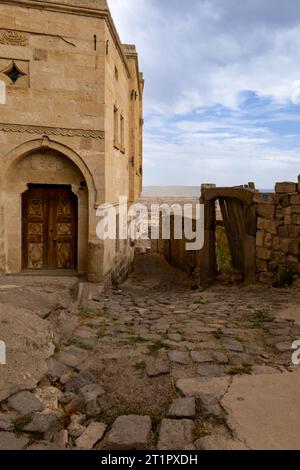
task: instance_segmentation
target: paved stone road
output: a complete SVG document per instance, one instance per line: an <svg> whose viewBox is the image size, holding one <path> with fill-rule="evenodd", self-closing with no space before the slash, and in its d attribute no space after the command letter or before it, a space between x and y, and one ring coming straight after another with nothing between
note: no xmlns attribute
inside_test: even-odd
<svg viewBox="0 0 300 470"><path fill-rule="evenodd" d="M95 295L88 305L79 307L77 312L70 316L71 334L61 335L56 346L56 353L48 362L48 373L33 392L39 403L35 403L31 396L16 396L3 403L0 418L0 449L8 445L21 448L61 448L70 447L124 449L238 449L255 448L256 444L239 435L229 414L228 392L235 380L249 377L290 376L299 370L291 364L292 343L300 337L300 324L285 316L284 311L300 304L300 291L295 289L267 289L263 287L246 287L218 286L204 291L192 290L188 279L180 272L171 268L159 257L149 254L137 257L135 271L127 282L117 290Z"/></svg>

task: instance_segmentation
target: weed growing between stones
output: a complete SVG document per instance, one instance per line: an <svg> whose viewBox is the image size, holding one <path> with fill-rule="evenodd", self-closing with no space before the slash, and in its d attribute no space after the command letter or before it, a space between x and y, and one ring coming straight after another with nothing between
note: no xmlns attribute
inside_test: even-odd
<svg viewBox="0 0 300 470"><path fill-rule="evenodd" d="M223 338L224 335L223 334L221 330L222 329L219 329L213 333L213 334L215 338L215 339L219 340Z"/></svg>
<svg viewBox="0 0 300 470"><path fill-rule="evenodd" d="M15 419L13 424L14 426L14 432L17 434L22 433L23 429L29 424L30 424L33 418L32 414L28 414L23 416L22 416Z"/></svg>
<svg viewBox="0 0 300 470"><path fill-rule="evenodd" d="M81 305L79 308L79 316L83 318L97 318L99 317L108 315L109 311L110 310L106 307L103 307L103 309L95 309Z"/></svg>
<svg viewBox="0 0 300 470"><path fill-rule="evenodd" d="M263 309L259 310L256 310L252 316L251 316L250 320L252 323L254 327L261 327L263 323L267 322L271 322L274 320L274 316L267 310Z"/></svg>
<svg viewBox="0 0 300 470"><path fill-rule="evenodd" d="M250 364L245 363L240 367L232 367L227 370L227 372L228 374L233 376L236 375L250 375L252 374L253 366Z"/></svg>
<svg viewBox="0 0 300 470"><path fill-rule="evenodd" d="M87 345L77 340L72 340L72 345L78 347L80 349L84 350L89 351L93 349L93 347L89 345Z"/></svg>
<svg viewBox="0 0 300 470"><path fill-rule="evenodd" d="M210 431L208 430L206 425L203 421L203 420L199 418L195 420L195 424L192 435L193 435L193 440L195 440L195 441L206 436L210 435Z"/></svg>
<svg viewBox="0 0 300 470"><path fill-rule="evenodd" d="M167 349L169 348L160 341L156 341L156 342L148 346L148 354L150 355L157 356L162 349Z"/></svg>
<svg viewBox="0 0 300 470"><path fill-rule="evenodd" d="M144 371L146 368L146 363L143 361L139 361L141 362L137 362L134 367L136 367L134 368L138 371Z"/></svg>

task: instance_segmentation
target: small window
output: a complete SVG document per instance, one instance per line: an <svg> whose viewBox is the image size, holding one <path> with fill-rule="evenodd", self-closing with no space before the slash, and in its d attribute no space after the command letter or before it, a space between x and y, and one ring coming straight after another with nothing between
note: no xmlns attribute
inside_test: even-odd
<svg viewBox="0 0 300 470"><path fill-rule="evenodd" d="M119 74L118 69L115 65L115 77L117 81L119 78Z"/></svg>
<svg viewBox="0 0 300 470"><path fill-rule="evenodd" d="M115 105L114 110L114 146L118 148L119 148L119 113L117 108Z"/></svg>
<svg viewBox="0 0 300 470"><path fill-rule="evenodd" d="M9 67L3 72L7 77L9 77L13 84L15 84L19 78L20 78L26 75L26 74L19 69L16 65L14 61L13 61Z"/></svg>
<svg viewBox="0 0 300 470"><path fill-rule="evenodd" d="M121 151L125 152L125 148L124 133L124 118L121 114L120 119L120 141Z"/></svg>

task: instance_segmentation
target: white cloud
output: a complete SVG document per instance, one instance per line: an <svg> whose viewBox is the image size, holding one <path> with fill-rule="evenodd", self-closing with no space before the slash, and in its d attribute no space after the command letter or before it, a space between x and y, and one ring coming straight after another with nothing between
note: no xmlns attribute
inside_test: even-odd
<svg viewBox="0 0 300 470"><path fill-rule="evenodd" d="M300 104L300 80L297 80L293 82L292 88L292 92L291 99L294 105L295 104Z"/></svg>
<svg viewBox="0 0 300 470"><path fill-rule="evenodd" d="M158 178L165 179L170 185L182 179L182 184L201 184L202 176L211 181L239 184L248 179L256 179L270 186L277 178L293 179L299 171L298 167L300 142L291 150L277 148L274 140L284 139L284 135L272 135L264 124L265 116L260 116L260 112L269 113L267 120L275 122L281 120L299 120L296 110L293 117L285 111L284 106L300 103L300 31L300 2L296 0L285 2L278 0L252 0L248 2L239 2L233 0L118 0L109 0L110 7L122 40L136 43L140 56L140 66L145 74L145 137L146 183L155 184ZM265 109L243 108L244 96L242 92L249 90L261 98L270 97ZM206 119L207 109L220 105L236 113L236 118L228 117ZM198 116L196 122L185 120L184 115L190 115L196 111ZM173 121L179 118L177 126L173 125ZM186 167L186 158L189 163L190 172Z"/></svg>
<svg viewBox="0 0 300 470"><path fill-rule="evenodd" d="M255 19L247 25L247 13L256 11L248 7L236 9L236 1L233 9L231 1L223 0L175 2L171 0L160 2L153 0L110 0L110 6L122 39L127 42L136 42L140 53L140 62L146 73L147 86L146 95L148 102L155 109L168 110L170 105L179 114L199 107L220 104L233 108L238 107L242 90L252 90L261 95L268 95L281 102L291 99L292 85L295 80L300 79L300 20L291 26L274 29L273 21L269 20L275 0L265 0L265 18L259 17L259 8ZM229 30L226 20L230 14L240 20L240 28ZM231 5L232 11L222 8L223 3ZM290 8L290 14L293 19L295 11Z"/></svg>

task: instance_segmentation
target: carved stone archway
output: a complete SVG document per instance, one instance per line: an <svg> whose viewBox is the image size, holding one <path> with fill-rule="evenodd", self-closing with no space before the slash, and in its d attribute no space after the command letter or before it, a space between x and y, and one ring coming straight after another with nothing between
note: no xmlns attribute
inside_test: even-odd
<svg viewBox="0 0 300 470"><path fill-rule="evenodd" d="M2 158L0 166L2 179L4 179L7 172L14 162L37 150L46 149L54 150L62 154L74 162L74 164L78 167L85 179L88 187L89 192L92 196L95 202L97 199L96 188L93 176L83 159L73 150L65 145L50 139L47 135L41 138L28 141L16 147Z"/></svg>
<svg viewBox="0 0 300 470"><path fill-rule="evenodd" d="M8 272L20 272L22 268L22 196L28 189L28 184L53 185L70 185L78 200L78 272L88 272L88 246L90 234L92 230L91 220L96 197L95 185L92 176L84 162L77 153L62 144L44 138L37 140L26 142L9 153L1 162L1 212L0 212L2 231L0 235L0 268Z"/></svg>

